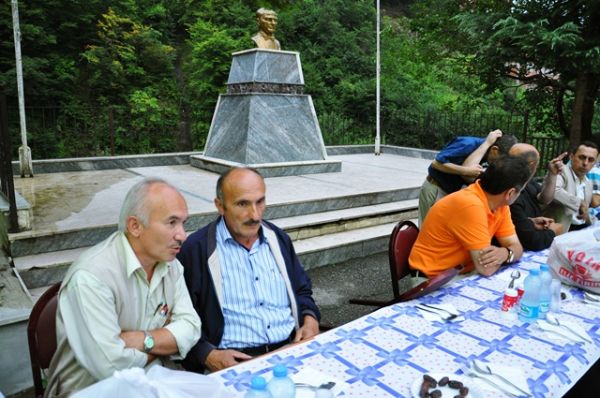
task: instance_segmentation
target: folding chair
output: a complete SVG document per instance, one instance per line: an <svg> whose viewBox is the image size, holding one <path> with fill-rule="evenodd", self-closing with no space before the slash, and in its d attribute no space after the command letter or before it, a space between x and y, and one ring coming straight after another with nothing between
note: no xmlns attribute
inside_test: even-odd
<svg viewBox="0 0 600 398"><path fill-rule="evenodd" d="M381 307L393 304L394 303L408 301L417 298L437 289L446 283L459 273L459 268L454 268L446 270L430 279L419 280L411 276L410 271L410 266L408 260L411 250L417 238L419 231L418 227L411 221L406 220L398 223L394 228L390 237L388 252L393 295L393 299L389 301L354 299L348 300L352 304L367 305ZM402 293L400 288L401 284L403 288Z"/></svg>
<svg viewBox="0 0 600 398"><path fill-rule="evenodd" d="M35 397L39 398L43 397L45 389L42 380L42 374L43 370L48 368L51 360L57 348L56 333L56 314L58 299L57 295L60 287L60 283L56 283L43 293L33 307L30 315L27 329L30 357L34 386Z"/></svg>
<svg viewBox="0 0 600 398"><path fill-rule="evenodd" d="M408 258L413 245L417 238L419 231L418 227L411 221L406 220L397 223L390 236L388 248L388 255L393 295L393 300L389 301L372 300L364 299L349 299L350 304L356 304L382 307L398 301L402 296L400 292L399 282L410 274L410 270Z"/></svg>

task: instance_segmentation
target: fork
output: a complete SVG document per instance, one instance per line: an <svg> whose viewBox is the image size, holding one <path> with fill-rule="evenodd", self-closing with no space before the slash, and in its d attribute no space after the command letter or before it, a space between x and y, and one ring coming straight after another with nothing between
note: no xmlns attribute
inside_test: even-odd
<svg viewBox="0 0 600 398"><path fill-rule="evenodd" d="M600 302L600 296L586 292L585 290L584 292L584 296L587 300L595 302Z"/></svg>
<svg viewBox="0 0 600 398"><path fill-rule="evenodd" d="M467 370L467 374L472 377L478 378L484 382L488 383L488 384L497 389L514 398L519 398L519 396L512 393L506 390L504 387L497 384L488 378L481 375L472 370Z"/></svg>
<svg viewBox="0 0 600 398"><path fill-rule="evenodd" d="M430 306L426 304L420 304L416 305L417 308L427 312L433 313L437 315L445 321L449 321L458 317L458 315L450 312L441 308ZM443 311L447 313L448 315L446 316L441 314L439 311Z"/></svg>
<svg viewBox="0 0 600 398"><path fill-rule="evenodd" d="M568 326L568 324L562 324L558 318L552 314L548 314L546 318L547 322L556 326L566 329L579 338L583 338L585 341L590 343L592 342L589 338L588 336L584 336L582 335L571 327Z"/></svg>
<svg viewBox="0 0 600 398"><path fill-rule="evenodd" d="M324 389L328 390L332 389L335 385L336 383L332 381L330 381L317 386L306 383L300 383L298 382L294 383L296 387L303 388L309 388L315 390Z"/></svg>
<svg viewBox="0 0 600 398"><path fill-rule="evenodd" d="M525 391L509 380L503 376L497 373L493 373L487 364L484 364L485 368L486 369L479 367L476 360L471 361L472 367L475 371L480 373L492 376L496 376L504 382L512 386L519 391L524 394L528 397L531 397L531 394L529 392ZM488 381L489 383L506 392L513 396L516 396L510 393L503 389L492 381L487 378L482 377L475 373L478 376L484 380Z"/></svg>

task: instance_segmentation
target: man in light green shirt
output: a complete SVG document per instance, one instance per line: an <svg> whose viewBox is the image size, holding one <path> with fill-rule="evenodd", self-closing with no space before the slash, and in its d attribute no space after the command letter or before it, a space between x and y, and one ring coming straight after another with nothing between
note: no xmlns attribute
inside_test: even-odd
<svg viewBox="0 0 600 398"><path fill-rule="evenodd" d="M98 381L109 377L117 370L161 364L165 366L172 364L171 359L183 358L200 337L201 322L192 305L183 276L183 268L175 257L186 236L183 224L188 217L187 206L183 196L173 187L160 179L146 179L136 184L127 194L119 217L119 231L84 253L72 264L61 285L57 313L57 350L50 365L46 397L65 397Z"/></svg>

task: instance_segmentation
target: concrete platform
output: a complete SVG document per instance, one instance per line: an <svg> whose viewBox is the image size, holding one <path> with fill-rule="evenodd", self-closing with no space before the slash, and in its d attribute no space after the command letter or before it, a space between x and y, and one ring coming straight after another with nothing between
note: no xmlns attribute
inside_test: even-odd
<svg viewBox="0 0 600 398"><path fill-rule="evenodd" d="M190 215L189 230L195 230L213 219L216 215L213 199L218 174L185 165L137 167L118 169L36 174L34 178L15 178L15 188L33 207L32 230L10 235L13 256L18 257L32 254L73 249L91 245L101 240L116 229L119 210L127 190L145 176L155 176L163 178L180 189L187 201ZM342 162L342 172L266 178L268 209L264 218L275 219L391 202L414 199L424 178L429 161L427 151L422 158L386 152L377 157L370 153L344 154L329 157Z"/></svg>

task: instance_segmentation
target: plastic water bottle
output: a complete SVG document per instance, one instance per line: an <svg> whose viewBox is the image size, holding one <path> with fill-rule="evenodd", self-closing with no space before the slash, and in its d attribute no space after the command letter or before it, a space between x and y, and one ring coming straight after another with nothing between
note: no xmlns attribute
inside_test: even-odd
<svg viewBox="0 0 600 398"><path fill-rule="evenodd" d="M542 264L540 267L540 278L541 282L539 304L539 312L538 319L545 319L550 307L551 297L551 290L552 276L550 272L548 264Z"/></svg>
<svg viewBox="0 0 600 398"><path fill-rule="evenodd" d="M273 368L273 378L268 382L267 388L273 397L274 398L294 398L296 394L296 388L294 382L287 376L288 372L286 366L281 364L277 365Z"/></svg>
<svg viewBox="0 0 600 398"><path fill-rule="evenodd" d="M532 269L524 281L524 293L519 304L519 320L526 322L532 322L537 319L539 310L539 300L541 284L541 280L539 276L539 269Z"/></svg>
<svg viewBox="0 0 600 398"><path fill-rule="evenodd" d="M273 398L272 394L267 390L267 383L265 379L261 376L256 376L251 379L251 384L249 389L244 396L246 398Z"/></svg>
<svg viewBox="0 0 600 398"><path fill-rule="evenodd" d="M559 313L560 311L562 297L561 299L561 282L557 279L553 279L551 283L551 292L552 292L551 296L550 311L554 312L555 313Z"/></svg>

